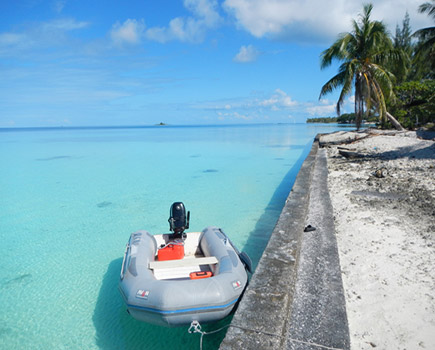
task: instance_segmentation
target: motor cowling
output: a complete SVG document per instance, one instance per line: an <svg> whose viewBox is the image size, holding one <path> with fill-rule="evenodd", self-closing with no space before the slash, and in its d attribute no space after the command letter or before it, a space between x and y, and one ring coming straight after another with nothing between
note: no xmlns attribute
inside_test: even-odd
<svg viewBox="0 0 435 350"><path fill-rule="evenodd" d="M174 202L170 208L170 216L168 220L170 227L170 231L174 232L175 235L181 237L186 229L190 228L189 227L190 212L188 211L186 216L186 210L184 204L181 202Z"/></svg>

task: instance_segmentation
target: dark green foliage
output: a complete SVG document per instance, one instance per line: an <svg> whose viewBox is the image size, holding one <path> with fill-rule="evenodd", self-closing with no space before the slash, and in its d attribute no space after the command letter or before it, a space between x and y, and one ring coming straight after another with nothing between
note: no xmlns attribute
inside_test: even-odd
<svg viewBox="0 0 435 350"><path fill-rule="evenodd" d="M389 108L403 126L410 128L414 128L435 122L435 79L435 47L435 27L427 27L417 31L411 36L417 39L416 44L411 43L412 49L412 61L405 81L399 79L394 89L396 98L389 101ZM435 20L435 0L432 0L421 5L419 8L419 13L426 13ZM407 47L407 40L405 40L408 34L406 18L403 23L403 27L398 37L396 30L397 43Z"/></svg>
<svg viewBox="0 0 435 350"><path fill-rule="evenodd" d="M308 118L306 121L306 123L337 123L337 117L319 117L315 118Z"/></svg>
<svg viewBox="0 0 435 350"><path fill-rule="evenodd" d="M355 117L355 113L344 113L337 117L326 117L308 118L306 122L309 123L329 123L348 124L355 124L356 119ZM377 116L371 116L365 121L370 122L375 122L379 119L378 118Z"/></svg>
<svg viewBox="0 0 435 350"><path fill-rule="evenodd" d="M344 124L355 123L355 113L344 113L346 114L341 114L337 119L337 123Z"/></svg>
<svg viewBox="0 0 435 350"><path fill-rule="evenodd" d="M403 126L410 128L415 128L430 123L435 123L435 80L426 80L424 81L414 81L402 83L401 85L395 87L395 93L397 98L394 104L391 105L391 109Z"/></svg>
<svg viewBox="0 0 435 350"><path fill-rule="evenodd" d="M429 27L427 28L423 28L417 31L412 35L418 39L415 50L413 60L413 64L412 79L435 79L435 27ZM435 1L433 0L430 2L426 2L419 7L419 13L426 13L435 20Z"/></svg>

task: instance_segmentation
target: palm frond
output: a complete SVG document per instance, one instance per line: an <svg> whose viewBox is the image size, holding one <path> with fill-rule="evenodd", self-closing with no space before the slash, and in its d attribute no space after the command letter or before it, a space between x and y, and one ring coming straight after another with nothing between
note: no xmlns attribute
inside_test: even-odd
<svg viewBox="0 0 435 350"><path fill-rule="evenodd" d="M326 83L325 83L321 89L321 92L319 98L320 99L325 95L332 92L333 91L340 86L342 86L345 78L345 74L343 73L338 73Z"/></svg>
<svg viewBox="0 0 435 350"><path fill-rule="evenodd" d="M337 114L340 115L340 109L344 102L346 97L350 95L352 91L352 84L354 80L355 61L350 61L352 62L347 62L341 65L340 69L342 74L343 74L342 79L342 89L339 98L337 102Z"/></svg>
<svg viewBox="0 0 435 350"><path fill-rule="evenodd" d="M426 13L430 16L435 20L435 1L433 0L432 1L432 3L428 2L421 4L418 11L421 13Z"/></svg>
<svg viewBox="0 0 435 350"><path fill-rule="evenodd" d="M320 60L321 70L331 65L333 60L335 59L339 61L346 59L348 56L347 48L348 44L352 39L350 33L342 33L337 40L333 43L331 47L325 50L321 54Z"/></svg>
<svg viewBox="0 0 435 350"><path fill-rule="evenodd" d="M386 109L386 104L384 96L381 88L376 80L373 80L372 85L373 87L372 92L373 90L372 95L371 97L377 105L378 108L379 118L382 123L385 123L387 110Z"/></svg>
<svg viewBox="0 0 435 350"><path fill-rule="evenodd" d="M370 110L371 106L371 101L369 97L372 94L371 81L372 80L370 72L366 71L361 73L361 78L362 76L361 83L361 97L364 101L366 105L366 110Z"/></svg>
<svg viewBox="0 0 435 350"><path fill-rule="evenodd" d="M412 36L415 37L419 38L421 40L426 40L435 36L435 27L425 27L427 28L423 28L416 31Z"/></svg>
<svg viewBox="0 0 435 350"><path fill-rule="evenodd" d="M369 67L373 82L374 81L380 87L382 92L384 96L390 97L393 93L393 85L394 75L381 66L375 64L371 64Z"/></svg>

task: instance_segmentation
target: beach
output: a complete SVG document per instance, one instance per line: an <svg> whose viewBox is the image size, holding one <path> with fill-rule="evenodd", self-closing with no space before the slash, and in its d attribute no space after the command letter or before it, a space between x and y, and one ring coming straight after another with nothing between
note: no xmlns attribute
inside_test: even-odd
<svg viewBox="0 0 435 350"><path fill-rule="evenodd" d="M385 132L369 130L361 133L341 133L322 136L319 141L327 149L328 167L328 184L332 205L345 297L351 344L351 349L435 349L435 271L433 267L435 263L435 148L434 141L419 139L419 132Z"/></svg>

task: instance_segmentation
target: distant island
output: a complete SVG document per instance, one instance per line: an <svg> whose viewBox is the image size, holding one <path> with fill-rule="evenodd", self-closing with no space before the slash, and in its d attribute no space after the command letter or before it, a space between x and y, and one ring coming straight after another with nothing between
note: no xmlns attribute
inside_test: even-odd
<svg viewBox="0 0 435 350"><path fill-rule="evenodd" d="M355 113L346 113L336 117L326 117L312 118L308 118L305 123L328 123L349 124L354 124L355 122ZM375 122L379 119L375 116L372 116L366 119L365 122Z"/></svg>

